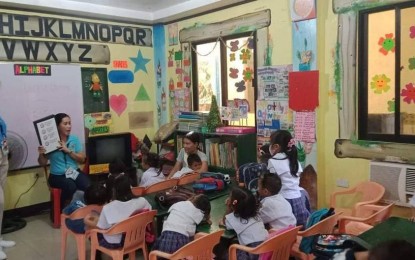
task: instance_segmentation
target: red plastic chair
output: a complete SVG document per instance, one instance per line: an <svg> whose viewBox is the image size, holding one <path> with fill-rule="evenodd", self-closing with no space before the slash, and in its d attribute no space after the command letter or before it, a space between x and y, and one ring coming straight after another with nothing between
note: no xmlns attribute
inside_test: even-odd
<svg viewBox="0 0 415 260"><path fill-rule="evenodd" d="M50 187L48 182L49 174L47 167L45 165L44 169L46 180L50 193L50 201L51 203L50 216L52 223L52 227L55 228L60 228L61 224L61 189Z"/></svg>

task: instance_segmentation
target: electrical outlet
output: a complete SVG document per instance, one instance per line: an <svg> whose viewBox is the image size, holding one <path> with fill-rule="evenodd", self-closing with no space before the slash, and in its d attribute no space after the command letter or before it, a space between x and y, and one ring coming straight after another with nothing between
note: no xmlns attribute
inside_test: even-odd
<svg viewBox="0 0 415 260"><path fill-rule="evenodd" d="M349 183L347 179L342 179L340 178L336 180L336 185L339 187L347 188L349 187Z"/></svg>

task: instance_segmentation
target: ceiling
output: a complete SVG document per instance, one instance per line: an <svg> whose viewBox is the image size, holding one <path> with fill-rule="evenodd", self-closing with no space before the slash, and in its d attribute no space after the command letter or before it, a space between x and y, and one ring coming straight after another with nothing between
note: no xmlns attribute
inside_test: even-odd
<svg viewBox="0 0 415 260"><path fill-rule="evenodd" d="M106 19L120 21L143 24L167 23L188 17L202 14L207 12L253 1L255 0L0 0L0 6L5 7L15 8L47 12L62 13L69 15L84 16L92 18Z"/></svg>

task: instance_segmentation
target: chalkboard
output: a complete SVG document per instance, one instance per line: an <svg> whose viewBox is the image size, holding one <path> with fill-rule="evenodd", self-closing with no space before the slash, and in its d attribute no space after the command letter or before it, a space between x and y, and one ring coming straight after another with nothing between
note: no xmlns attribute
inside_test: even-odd
<svg viewBox="0 0 415 260"><path fill-rule="evenodd" d="M38 164L37 160L38 156L37 148L39 144L35 129L33 125L34 121L52 114L56 114L62 112L71 116L72 124L72 133L80 138L81 144L85 143L83 115L83 105L81 75L81 70L79 65L50 65L50 75L15 75L14 64L0 64L0 114L7 124L8 130L8 140L11 153L10 166L10 170L13 170L37 166Z"/></svg>

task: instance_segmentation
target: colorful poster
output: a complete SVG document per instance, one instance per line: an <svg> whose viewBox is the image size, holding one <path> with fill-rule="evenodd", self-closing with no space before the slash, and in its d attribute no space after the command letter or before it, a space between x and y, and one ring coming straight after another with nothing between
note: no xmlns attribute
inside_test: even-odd
<svg viewBox="0 0 415 260"><path fill-rule="evenodd" d="M178 35L179 37L178 30L178 25L177 23L173 23L168 25L169 41L169 46L176 45L178 44Z"/></svg>
<svg viewBox="0 0 415 260"><path fill-rule="evenodd" d="M307 20L298 22L293 22L293 31L292 35L293 39L293 71L303 71L316 70L317 67L316 62L317 55L316 26L316 19Z"/></svg>
<svg viewBox="0 0 415 260"><path fill-rule="evenodd" d="M167 60L165 55L166 51L165 42L165 33L163 25L154 25L153 28L153 33L155 38L158 40L154 42L154 63L156 74L156 96L155 98L157 106L157 120L158 126L168 123L167 100L166 93L168 93L167 78ZM169 33L170 36L170 30ZM176 36L177 39L177 33Z"/></svg>
<svg viewBox="0 0 415 260"><path fill-rule="evenodd" d="M183 88L181 89L171 90L170 93L170 102L172 117L173 120L177 120L180 113L180 111L190 111L191 109L191 103L190 90L187 88Z"/></svg>
<svg viewBox="0 0 415 260"><path fill-rule="evenodd" d="M257 136L270 136L272 132L281 129L290 130L288 129L293 129L293 115L291 110L289 109L287 100L271 101L257 101Z"/></svg>
<svg viewBox="0 0 415 260"><path fill-rule="evenodd" d="M288 99L288 75L292 70L292 64L289 65L258 67L257 71L258 79L258 92L259 98L257 98L261 100Z"/></svg>

